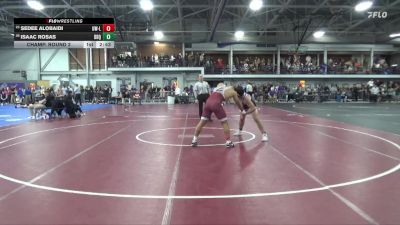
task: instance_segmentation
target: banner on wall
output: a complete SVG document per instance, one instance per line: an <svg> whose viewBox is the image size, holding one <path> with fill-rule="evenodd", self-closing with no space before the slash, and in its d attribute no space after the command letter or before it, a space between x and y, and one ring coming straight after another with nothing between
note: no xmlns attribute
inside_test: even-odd
<svg viewBox="0 0 400 225"><path fill-rule="evenodd" d="M38 82L37 80L37 85L41 87L48 88L50 88L50 81L48 80L39 80Z"/></svg>
<svg viewBox="0 0 400 225"><path fill-rule="evenodd" d="M19 88L17 89L25 88L25 83L23 82L0 82L0 89L8 87L13 88Z"/></svg>

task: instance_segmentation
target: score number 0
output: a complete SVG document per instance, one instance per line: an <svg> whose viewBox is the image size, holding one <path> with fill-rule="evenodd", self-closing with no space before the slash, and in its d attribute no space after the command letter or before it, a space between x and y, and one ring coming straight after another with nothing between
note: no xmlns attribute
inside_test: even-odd
<svg viewBox="0 0 400 225"><path fill-rule="evenodd" d="M114 24L103 24L103 32L114 32L115 31L115 27Z"/></svg>
<svg viewBox="0 0 400 225"><path fill-rule="evenodd" d="M113 33L107 33L103 32L103 35L102 40L105 41L113 41L115 38L115 34Z"/></svg>

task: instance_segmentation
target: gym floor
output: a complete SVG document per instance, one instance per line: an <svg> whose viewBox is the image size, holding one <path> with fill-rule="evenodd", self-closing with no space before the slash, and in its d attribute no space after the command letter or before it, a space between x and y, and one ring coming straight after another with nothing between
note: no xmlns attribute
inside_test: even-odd
<svg viewBox="0 0 400 225"><path fill-rule="evenodd" d="M269 135L269 142L261 142L261 134L251 117L247 117L243 137L231 137L237 145L232 149L225 149L221 124L214 118L205 128L199 139L199 147L193 149L190 145L195 126L199 122L197 105L146 105L125 107L117 105L90 110L81 119L63 119L32 121L0 128L0 224L400 224L400 162L400 104L281 104L261 106L260 116ZM232 104L226 106L232 133L238 126L239 112Z"/></svg>

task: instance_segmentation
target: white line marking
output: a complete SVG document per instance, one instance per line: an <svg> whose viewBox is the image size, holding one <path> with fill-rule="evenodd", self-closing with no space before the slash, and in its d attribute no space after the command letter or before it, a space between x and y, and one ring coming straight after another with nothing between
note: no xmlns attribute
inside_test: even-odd
<svg viewBox="0 0 400 225"><path fill-rule="evenodd" d="M291 113L292 114L288 114L285 116L291 117L296 116L300 117L304 117L304 116L299 114Z"/></svg>
<svg viewBox="0 0 400 225"><path fill-rule="evenodd" d="M370 152L372 152L381 156L393 159L397 161L400 161L400 159L399 158L388 155L374 150L363 146L354 144L352 143L336 137L325 133L321 131L308 128L308 127L295 124L292 124L295 126L305 128L310 130L314 132L316 132L322 135L338 141L346 144L360 148Z"/></svg>
<svg viewBox="0 0 400 225"><path fill-rule="evenodd" d="M177 179L178 179L180 166L181 162L182 150L183 146L184 138L182 138L181 145L180 150L179 148L178 158L174 168L173 174L168 194L170 196L175 196ZM162 221L161 225L169 225L171 221L171 215L173 208L173 199L169 198L168 200L167 198L166 206L164 212ZM182 136L184 137L186 132L186 127L188 115L187 113L184 125L183 134Z"/></svg>
<svg viewBox="0 0 400 225"><path fill-rule="evenodd" d="M360 216L370 223L373 224L378 225L378 223L370 216L365 212L350 201L333 190L330 189L326 189L329 191L340 200L355 212ZM271 144L270 145L272 148L272 150L280 155L309 177L316 182L322 186L326 186L326 184L324 183L318 178L302 167L293 161L283 153L276 148Z"/></svg>
<svg viewBox="0 0 400 225"><path fill-rule="evenodd" d="M17 126L12 125L4 126L5 128L4 129L0 129L0 132L3 131L9 130L21 127L22 126L26 124L21 124L23 125L15 125Z"/></svg>
<svg viewBox="0 0 400 225"><path fill-rule="evenodd" d="M399 145L391 141L381 137L371 134L360 131L344 128L340 127L336 127L327 125L317 124L307 123L290 121L286 121L280 120L281 121L269 120L262 120L260 121L265 121L281 123L290 123L306 125L321 127L331 128L336 129L343 130L351 132L353 132L369 136L380 140L385 141L393 145L398 148L399 151L400 149L400 147L398 147ZM389 133L392 135L397 135L399 134Z"/></svg>
<svg viewBox="0 0 400 225"><path fill-rule="evenodd" d="M167 118L170 116L159 116L155 115L153 116L138 116L136 117L147 118Z"/></svg>
<svg viewBox="0 0 400 225"><path fill-rule="evenodd" d="M50 169L35 177L26 183L34 184L33 183L39 180L45 176L53 172L57 169L63 166L73 160L77 158L101 144L107 141L118 134L127 129L127 128L132 125L128 125L109 136L105 138L75 155L71 157L57 165ZM26 187L31 185L24 185L23 183L23 185L0 197L0 201L1 201L7 198L11 195Z"/></svg>
<svg viewBox="0 0 400 225"><path fill-rule="evenodd" d="M356 117L354 116L365 117L374 117L378 116L385 117L399 117L400 115L400 114L386 114L378 113L364 114L366 113L362 114L353 113L351 114L336 114L334 115L341 116L345 116L350 117L348 116Z"/></svg>
<svg viewBox="0 0 400 225"><path fill-rule="evenodd" d="M7 119L4 121L8 122L12 122L21 121L24 119L15 118L13 119Z"/></svg>
<svg viewBox="0 0 400 225"><path fill-rule="evenodd" d="M91 192L67 189L58 188L41 185L33 184L29 182L23 181L1 174L0 173L0 178L8 181L43 190L65 193L94 196L121 198L152 199L170 199L168 198L177 199L219 199L242 198L264 197L271 196L275 196L297 194L321 191L324 191L329 189L353 185L363 183L384 177L397 171L400 170L400 164L397 165L381 173L360 179L321 187L306 189L302 189L287 191L263 193L238 194L236 195L211 195L179 196L151 195L118 194L114 193ZM261 121L265 121L283 123L293 123L307 125L324 127L358 133L387 142L392 145L400 151L400 145L387 139L374 135L355 130L318 124L312 124L286 121L266 120ZM105 124L126 122L128 121L116 121L112 122L105 122L100 124ZM34 133L23 135L26 136L31 135L38 132L32 132ZM51 129L40 132L47 132L55 129ZM88 126L89 124L79 125L77 126ZM76 126L71 126L67 128L78 127ZM65 127L63 128L55 128L58 129L66 129ZM13 138L8 140L15 139Z"/></svg>
<svg viewBox="0 0 400 225"><path fill-rule="evenodd" d="M346 110L344 109L338 109L332 108L334 109L324 108L312 108L297 106L298 105L294 106L294 108L305 109L305 110L320 111L327 111L334 112L332 111L341 112L347 112L351 109Z"/></svg>
<svg viewBox="0 0 400 225"><path fill-rule="evenodd" d="M334 115L341 116L382 116L393 117L400 116L400 114L396 114L380 113L360 114L354 113L352 114L336 114ZM335 111L342 112L348 112L348 110L329 109L319 108L313 108L301 107L297 106L294 108L307 109L312 110L327 111L331 112ZM273 108L276 109L284 111L293 112L291 111L290 111L278 108Z"/></svg>
<svg viewBox="0 0 400 225"><path fill-rule="evenodd" d="M290 113L288 114L292 114L306 116L306 114L300 113L294 111L286 110L278 108L273 107L273 109L284 111Z"/></svg>
<svg viewBox="0 0 400 225"><path fill-rule="evenodd" d="M199 135L199 138L215 138L215 135L211 134L203 134ZM188 134L190 135L178 135L178 138L191 138L194 136L192 135Z"/></svg>
<svg viewBox="0 0 400 225"><path fill-rule="evenodd" d="M273 107L275 108L272 109L279 110L287 112L296 113L296 112L291 111L278 108ZM335 121L336 123L347 124L347 123L340 121ZM391 134L398 136L400 136L400 134L392 133ZM335 114L338 115L343 115L341 114ZM317 118L319 117L315 116L313 117L317 117ZM306 114L301 114L304 115Z"/></svg>
<svg viewBox="0 0 400 225"><path fill-rule="evenodd" d="M127 112L133 113L148 114L157 114L160 112L154 112L144 111L130 110ZM187 113L179 112L174 112L174 116L176 114L184 115ZM173 111L175 111L175 109L169 108L168 109L168 110ZM195 114L194 112L193 114Z"/></svg>
<svg viewBox="0 0 400 225"><path fill-rule="evenodd" d="M356 205L349 200L337 193L336 191L329 189L329 191L342 201L345 204L359 215L371 224L378 225L379 225L379 223L364 211Z"/></svg>
<svg viewBox="0 0 400 225"><path fill-rule="evenodd" d="M378 107L364 106L338 106L338 108L342 108L357 109L375 109Z"/></svg>
<svg viewBox="0 0 400 225"><path fill-rule="evenodd" d="M52 128L50 129L37 131L21 135L1 141L0 140L0 144L2 144L9 141L24 137L29 136L36 134L48 132L52 131L59 130L74 128L88 126L101 125L117 123L139 122L144 122L148 120L142 119L138 119L136 120L122 120L105 122L101 122L85 124L75 125L63 127ZM171 119L167 119L170 120L176 120L185 119L183 118L175 118ZM160 120L162 121L166 119L155 119L157 118L151 120Z"/></svg>
<svg viewBox="0 0 400 225"><path fill-rule="evenodd" d="M183 146L187 147L192 145L190 144L186 145L172 144L162 143L144 140L140 136L145 135L143 134L159 131L169 130L186 129L193 129L196 127L188 127L184 128L181 127L177 128L171 128L157 129L153 130L145 131L136 135L136 139L142 142L155 145L167 146L171 146L178 147ZM255 135L254 134L247 131L242 131L242 133L245 133L250 135L251 137L250 139L234 142L235 144L248 142L255 139ZM222 146L226 144L224 143L220 144L210 144L196 145L199 147L205 147L218 146ZM222 129L224 128L209 127L205 127L202 129ZM231 131L234 131L234 129L231 129Z"/></svg>
<svg viewBox="0 0 400 225"><path fill-rule="evenodd" d="M4 200L13 194L18 192L26 187L26 185L22 185L16 188L4 195L0 197L0 202Z"/></svg>
<svg viewBox="0 0 400 225"><path fill-rule="evenodd" d="M360 115L358 116L382 116L393 117L400 116L400 114L388 114L379 113L375 114L355 114L356 116Z"/></svg>
<svg viewBox="0 0 400 225"><path fill-rule="evenodd" d="M19 144L27 142L27 140L25 140L15 143L5 146L1 147L0 150L3 149L11 147Z"/></svg>

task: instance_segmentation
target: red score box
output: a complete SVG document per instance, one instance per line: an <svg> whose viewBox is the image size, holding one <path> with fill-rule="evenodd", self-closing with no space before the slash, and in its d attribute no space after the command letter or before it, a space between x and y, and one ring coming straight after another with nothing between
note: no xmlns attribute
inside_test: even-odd
<svg viewBox="0 0 400 225"><path fill-rule="evenodd" d="M114 32L115 31L115 27L114 24L103 24L103 32Z"/></svg>

